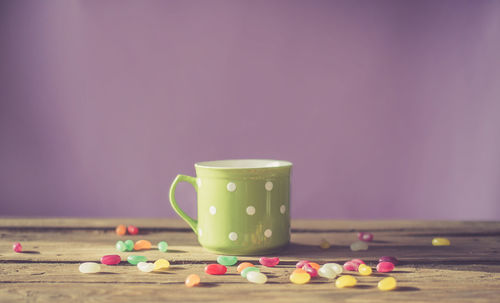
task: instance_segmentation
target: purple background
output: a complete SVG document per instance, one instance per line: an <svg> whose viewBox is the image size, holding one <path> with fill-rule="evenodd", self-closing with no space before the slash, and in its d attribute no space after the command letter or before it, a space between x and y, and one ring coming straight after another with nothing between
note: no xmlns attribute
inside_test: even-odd
<svg viewBox="0 0 500 303"><path fill-rule="evenodd" d="M500 219L500 1L62 1L1 1L0 6L0 215L33 216L175 216L167 200L168 187L177 173L194 174L193 162L231 158L272 158L293 161L292 217L299 218L341 218ZM187 184L180 186L177 198L194 215L194 190Z"/></svg>

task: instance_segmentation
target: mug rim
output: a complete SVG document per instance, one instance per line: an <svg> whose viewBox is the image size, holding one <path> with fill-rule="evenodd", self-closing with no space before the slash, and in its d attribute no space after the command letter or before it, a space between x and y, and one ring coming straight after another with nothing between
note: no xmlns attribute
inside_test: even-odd
<svg viewBox="0 0 500 303"><path fill-rule="evenodd" d="M195 163L195 167L198 168L216 169L225 170L230 170L253 169L251 170L260 169L267 169L289 167L293 165L291 162L283 160L263 159L227 159L225 160L204 161Z"/></svg>

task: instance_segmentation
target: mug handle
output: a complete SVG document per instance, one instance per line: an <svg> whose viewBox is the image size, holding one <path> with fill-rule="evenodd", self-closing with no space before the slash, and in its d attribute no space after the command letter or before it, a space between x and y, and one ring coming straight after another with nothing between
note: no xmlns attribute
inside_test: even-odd
<svg viewBox="0 0 500 303"><path fill-rule="evenodd" d="M175 198L175 192L178 182L187 182L191 184L195 189L198 193L198 187L196 182L196 178L190 176L178 174L171 185L169 194L170 202L173 208L178 215L189 224L190 227L192 228L196 235L198 235L197 224L199 223L195 220L187 215L178 205Z"/></svg>

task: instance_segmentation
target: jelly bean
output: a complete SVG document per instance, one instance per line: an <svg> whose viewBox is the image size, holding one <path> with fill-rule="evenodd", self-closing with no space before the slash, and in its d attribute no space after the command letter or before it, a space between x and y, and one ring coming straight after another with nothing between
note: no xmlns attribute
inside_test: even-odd
<svg viewBox="0 0 500 303"><path fill-rule="evenodd" d="M372 274L372 268L364 264L360 264L358 268L358 273L359 271L360 275L367 276Z"/></svg>
<svg viewBox="0 0 500 303"><path fill-rule="evenodd" d="M301 268L305 265L304 264L310 263L310 261L306 260L302 260L296 263L296 268Z"/></svg>
<svg viewBox="0 0 500 303"><path fill-rule="evenodd" d="M225 274L227 270L226 266L218 264L210 264L205 267L205 271L207 274L214 275L221 275Z"/></svg>
<svg viewBox="0 0 500 303"><path fill-rule="evenodd" d="M151 248L151 242L147 240L138 240L134 245L134 250L146 250Z"/></svg>
<svg viewBox="0 0 500 303"><path fill-rule="evenodd" d="M220 256L217 258L217 262L222 265L229 266L231 266L237 263L237 257L233 256Z"/></svg>
<svg viewBox="0 0 500 303"><path fill-rule="evenodd" d="M379 262L390 262L394 264L395 265L397 265L399 261L398 260L396 257L390 256L382 256L381 258L380 256Z"/></svg>
<svg viewBox="0 0 500 303"><path fill-rule="evenodd" d="M139 262L137 265L138 269L143 272L150 272L154 270L155 265L153 263L143 262Z"/></svg>
<svg viewBox="0 0 500 303"><path fill-rule="evenodd" d="M158 250L162 252L167 252L168 248L168 246L167 242L163 241L162 241L160 242L159 242L157 246L158 246Z"/></svg>
<svg viewBox="0 0 500 303"><path fill-rule="evenodd" d="M127 248L124 242L120 240L118 242L117 240L116 246L115 244L117 250L123 252L127 250Z"/></svg>
<svg viewBox="0 0 500 303"><path fill-rule="evenodd" d="M384 291L389 291L395 289L397 286L397 282L395 278L391 277L386 277L378 282L378 289Z"/></svg>
<svg viewBox="0 0 500 303"><path fill-rule="evenodd" d="M351 259L353 260L349 260L352 262L358 265L358 266L362 264L366 264L365 263L363 260L359 259Z"/></svg>
<svg viewBox="0 0 500 303"><path fill-rule="evenodd" d="M327 266L322 266L318 271L318 275L321 277L329 279L332 279L336 277L337 275L333 270L333 269Z"/></svg>
<svg viewBox="0 0 500 303"><path fill-rule="evenodd" d="M135 255L131 255L127 257L127 261L131 264L133 265L137 265L140 262L146 262L147 260L148 259L144 256Z"/></svg>
<svg viewBox="0 0 500 303"><path fill-rule="evenodd" d="M366 242L360 241L354 241L350 246L351 251L355 251L366 250L368 249L368 244Z"/></svg>
<svg viewBox="0 0 500 303"><path fill-rule="evenodd" d="M86 262L81 264L80 263L79 270L80 272L85 273L96 273L100 271L100 269L101 269L99 264L94 262Z"/></svg>
<svg viewBox="0 0 500 303"><path fill-rule="evenodd" d="M116 234L120 236L122 236L126 234L127 229L125 225L118 225L115 229Z"/></svg>
<svg viewBox="0 0 500 303"><path fill-rule="evenodd" d="M349 271L357 271L359 266L360 265L351 261L346 261L348 262L345 262L343 266L344 270Z"/></svg>
<svg viewBox="0 0 500 303"><path fill-rule="evenodd" d="M252 266L250 266L245 268L240 272L242 273L240 273L242 277L246 278L248 273L251 272L256 271L260 272L260 269L256 267Z"/></svg>
<svg viewBox="0 0 500 303"><path fill-rule="evenodd" d="M161 258L154 262L154 270L165 270L169 268L170 266L170 265L169 261L166 260Z"/></svg>
<svg viewBox="0 0 500 303"><path fill-rule="evenodd" d="M196 286L200 284L200 277L198 275L194 274L190 274L186 279L185 281L185 285L188 287L192 287Z"/></svg>
<svg viewBox="0 0 500 303"><path fill-rule="evenodd" d="M325 250L329 249L331 245L330 244L326 239L322 239L320 243L320 248L324 250Z"/></svg>
<svg viewBox="0 0 500 303"><path fill-rule="evenodd" d="M309 265L314 268L314 269L319 270L320 266L318 263L313 262L309 262L308 265Z"/></svg>
<svg viewBox="0 0 500 303"><path fill-rule="evenodd" d="M263 284L267 282L267 276L257 271L250 271L247 275L247 280L253 283L259 284Z"/></svg>
<svg viewBox="0 0 500 303"><path fill-rule="evenodd" d="M301 268L305 271L312 277L316 277L318 274L317 270L314 268L309 264L303 264L305 265Z"/></svg>
<svg viewBox="0 0 500 303"><path fill-rule="evenodd" d="M259 263L265 266L269 267L273 267L280 263L280 259L277 257L269 258L265 257L261 257L259 260Z"/></svg>
<svg viewBox="0 0 500 303"><path fill-rule="evenodd" d="M17 242L13 244L13 251L19 253L23 252L22 251L22 245L18 242Z"/></svg>
<svg viewBox="0 0 500 303"><path fill-rule="evenodd" d="M358 239L361 241L367 242L371 242L373 239L373 234L368 232L359 232L358 235Z"/></svg>
<svg viewBox="0 0 500 303"><path fill-rule="evenodd" d="M356 278L351 275L343 275L345 276L340 276L335 282L336 287L339 288L352 287L356 285L357 283L357 282Z"/></svg>
<svg viewBox="0 0 500 303"><path fill-rule="evenodd" d="M106 255L101 258L101 263L107 265L115 265L120 263L121 261L121 257L118 255Z"/></svg>
<svg viewBox="0 0 500 303"><path fill-rule="evenodd" d="M300 272L298 271L302 269L296 269L290 276L290 281L295 284L304 284L309 282L311 277L308 273L304 272Z"/></svg>
<svg viewBox="0 0 500 303"><path fill-rule="evenodd" d="M139 233L139 229L135 226L133 225L129 225L127 228L128 231L130 235L135 235Z"/></svg>
<svg viewBox="0 0 500 303"><path fill-rule="evenodd" d="M131 240L127 240L124 242L126 249L126 251L133 251L134 247L134 242Z"/></svg>
<svg viewBox="0 0 500 303"><path fill-rule="evenodd" d="M376 267L377 271L382 273L389 272L393 271L394 267L395 267L393 263L389 262L380 262Z"/></svg>
<svg viewBox="0 0 500 303"><path fill-rule="evenodd" d="M237 272L239 273L243 272L241 271L248 267L252 267L255 266L251 263L247 262L243 262L239 264L237 268Z"/></svg>
<svg viewBox="0 0 500 303"><path fill-rule="evenodd" d="M331 269L338 275L342 273L343 272L343 268L340 264L334 263L327 263L323 265L323 267L327 267Z"/></svg>
<svg viewBox="0 0 500 303"><path fill-rule="evenodd" d="M450 244L450 243L449 239L445 238L434 238L432 241L432 245L435 246L449 246Z"/></svg>

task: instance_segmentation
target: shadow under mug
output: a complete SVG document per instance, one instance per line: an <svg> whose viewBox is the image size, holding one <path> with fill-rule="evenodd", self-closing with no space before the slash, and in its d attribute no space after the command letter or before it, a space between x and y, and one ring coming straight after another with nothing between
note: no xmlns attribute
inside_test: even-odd
<svg viewBox="0 0 500 303"><path fill-rule="evenodd" d="M195 164L196 177L177 175L170 188L170 201L173 208L180 217L185 220L197 235L199 243L208 250L215 253L237 255L251 255L266 254L278 251L287 245L290 240L290 184L291 162L278 160L241 159L201 162ZM195 189L197 193L198 220L191 218L179 207L175 199L175 192L177 184L183 181L191 184Z"/></svg>

